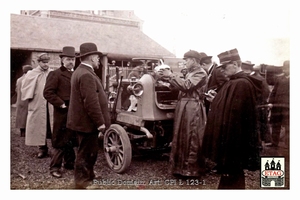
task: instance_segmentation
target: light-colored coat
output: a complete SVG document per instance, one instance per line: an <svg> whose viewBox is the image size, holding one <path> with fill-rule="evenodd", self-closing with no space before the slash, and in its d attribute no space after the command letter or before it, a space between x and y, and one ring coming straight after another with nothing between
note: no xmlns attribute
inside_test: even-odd
<svg viewBox="0 0 300 200"><path fill-rule="evenodd" d="M16 109L16 124L15 122L16 128L26 128L26 124L28 109L28 100L24 101L21 100L21 90L22 80L23 80L25 75L24 75L17 79L16 84L16 90L15 90L17 94Z"/></svg>
<svg viewBox="0 0 300 200"><path fill-rule="evenodd" d="M47 107L48 105L50 120L50 124L54 123L53 122L53 109L52 105L48 103L46 99L43 96L43 92L47 76L50 70L49 69L45 71L39 66L38 66L26 74L23 80L21 90L22 97L20 98L23 100L28 100L28 113L26 126L25 141L25 145L32 146L38 146L46 144L47 126Z"/></svg>

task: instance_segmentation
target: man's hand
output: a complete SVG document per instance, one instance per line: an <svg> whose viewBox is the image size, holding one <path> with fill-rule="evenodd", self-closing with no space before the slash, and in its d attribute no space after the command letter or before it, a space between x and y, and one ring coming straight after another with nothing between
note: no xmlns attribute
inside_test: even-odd
<svg viewBox="0 0 300 200"><path fill-rule="evenodd" d="M62 108L66 108L68 107L64 104L63 104L59 107Z"/></svg>
<svg viewBox="0 0 300 200"><path fill-rule="evenodd" d="M206 99L207 101L212 102L215 97L217 93L215 90L209 90L208 93L205 93Z"/></svg>
<svg viewBox="0 0 300 200"><path fill-rule="evenodd" d="M98 131L99 131L98 137L99 139L103 139L105 130L106 128L105 124L102 124L102 125L98 127Z"/></svg>
<svg viewBox="0 0 300 200"><path fill-rule="evenodd" d="M100 132L104 132L106 127L105 124L102 124L102 125L98 127L98 131Z"/></svg>

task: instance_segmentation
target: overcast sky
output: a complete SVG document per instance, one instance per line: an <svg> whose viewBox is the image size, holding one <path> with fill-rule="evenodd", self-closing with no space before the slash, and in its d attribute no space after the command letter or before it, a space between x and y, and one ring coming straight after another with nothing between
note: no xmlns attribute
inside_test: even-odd
<svg viewBox="0 0 300 200"><path fill-rule="evenodd" d="M238 49L243 60L249 60L257 64L266 64L281 65L284 60L289 59L290 17L291 5L284 1L262 1L258 4L252 3L256 1L231 1L241 3L229 4L221 3L225 1L208 1L203 4L199 0L197 4L184 4L173 6L172 5L150 9L146 7L141 7L135 10L135 14L144 21L143 31L156 41L181 58L184 53L190 49L204 52L210 55L216 56L222 52L234 48Z"/></svg>
<svg viewBox="0 0 300 200"><path fill-rule="evenodd" d="M34 2L33 6L31 10L39 9L84 10L91 10L91 4L94 10L116 9L121 10L133 10L138 17L144 21L143 32L167 49L172 52L178 57L182 57L185 52L191 49L204 52L213 56L217 59L217 55L222 52L234 48L238 48L242 60L248 60L256 64L262 64L281 65L283 61L290 58L289 45L290 33L291 5L289 0L282 1L282 0L212 0L208 1L200 0L194 0L174 1L168 0L136 1L114 1L94 1L86 0L83 6L78 5L64 4L50 3L38 1L21 1L10 9L10 13L18 13L23 9L27 8L28 2Z"/></svg>

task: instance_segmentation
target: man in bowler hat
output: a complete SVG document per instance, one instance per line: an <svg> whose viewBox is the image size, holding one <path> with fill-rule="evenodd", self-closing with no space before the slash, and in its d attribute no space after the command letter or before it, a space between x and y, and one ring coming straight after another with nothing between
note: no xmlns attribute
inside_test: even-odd
<svg viewBox="0 0 300 200"><path fill-rule="evenodd" d="M53 177L59 178L62 176L60 170L62 165L64 159L64 169L74 169L75 151L74 153L73 145L74 141L72 141L73 137L73 133L70 129L66 128L68 108L69 104L70 96L71 84L70 82L73 71L75 64L75 47L67 46L63 47L63 51L60 55L61 61L61 67L49 73L44 90L44 96L47 101L53 105L54 109L54 118L52 140L52 147L53 147L51 160L50 165L50 172Z"/></svg>
<svg viewBox="0 0 300 200"><path fill-rule="evenodd" d="M246 61L242 62L241 68L243 72L244 70L244 74L245 73L250 75L253 71L253 68L255 64L251 63L251 61Z"/></svg>
<svg viewBox="0 0 300 200"><path fill-rule="evenodd" d="M85 189L91 182L96 177L93 169L98 155L98 136L99 132L104 133L106 129L110 127L110 115L109 115L107 98L100 79L93 70L99 68L100 64L99 60L102 53L97 50L96 44L92 43L84 43L80 45L80 60L81 62L74 72L71 79L71 93L67 123L67 127L75 131L78 139L78 144L79 146L75 162L75 189Z"/></svg>

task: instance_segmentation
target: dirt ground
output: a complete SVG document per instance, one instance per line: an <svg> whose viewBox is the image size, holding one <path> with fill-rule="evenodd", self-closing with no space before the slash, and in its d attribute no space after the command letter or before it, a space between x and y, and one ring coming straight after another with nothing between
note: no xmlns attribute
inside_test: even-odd
<svg viewBox="0 0 300 200"><path fill-rule="evenodd" d="M220 175L212 173L208 173L199 179L189 179L185 180L174 178L168 171L169 163L167 157L155 155L147 155L141 156L133 155L132 161L128 171L123 174L116 174L110 170L106 162L102 149L100 148L97 161L94 169L97 179L94 180L93 189L102 189L109 190L113 189L132 190L141 190L139 189L150 190L215 190L218 186ZM11 154L10 158L11 163L10 168L10 190L66 190L73 189L74 183L73 171L62 169L63 177L58 179L51 176L49 172L50 158L37 159L37 147L26 146L24 143L25 138L20 136L19 131L15 127L15 108L11 106ZM283 189L289 189L289 150L281 147L277 148L265 147L260 154L263 156L285 156L286 171L285 178L286 185ZM264 189L260 187L260 170L256 171L245 171L246 177L246 190L257 190ZM48 146L51 151L51 141L48 139Z"/></svg>

